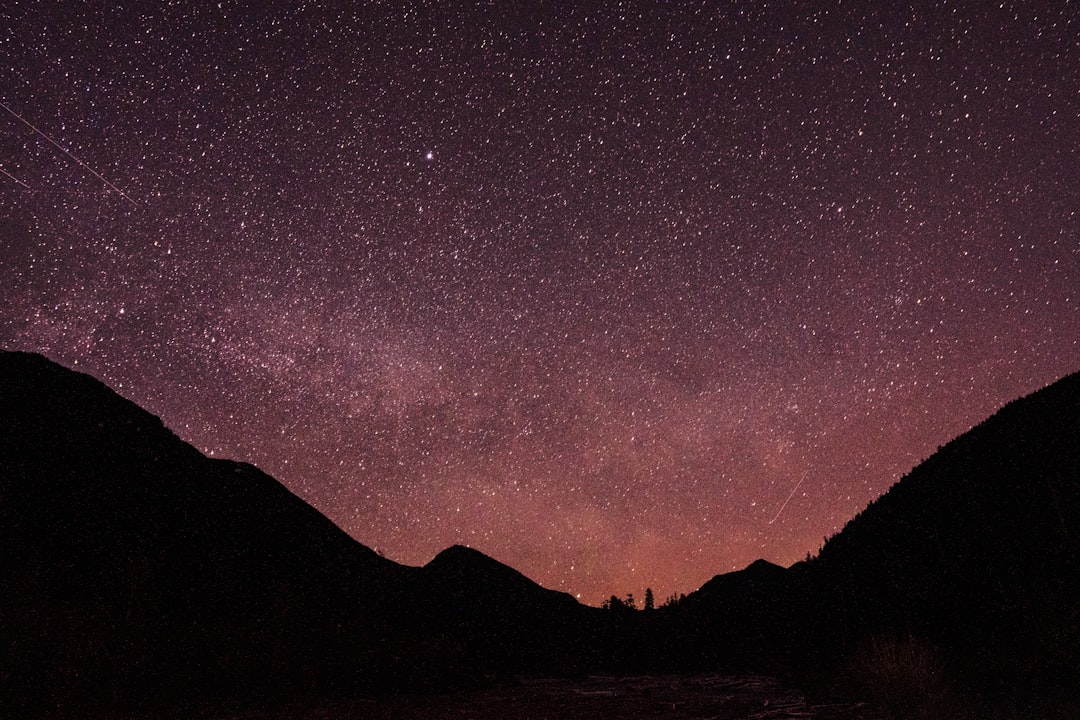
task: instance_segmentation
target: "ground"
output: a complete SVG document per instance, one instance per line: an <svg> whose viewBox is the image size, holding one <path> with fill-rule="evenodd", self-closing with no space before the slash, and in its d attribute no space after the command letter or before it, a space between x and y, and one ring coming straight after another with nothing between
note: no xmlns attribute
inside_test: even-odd
<svg viewBox="0 0 1080 720"><path fill-rule="evenodd" d="M448 695L360 701L349 707L296 713L287 720L673 720L877 720L882 717L864 703L813 704L797 691L785 687L774 679L757 676L702 675L689 677L675 676L595 677L579 680L528 680L514 686ZM278 717L252 715L235 720L282 720Z"/></svg>

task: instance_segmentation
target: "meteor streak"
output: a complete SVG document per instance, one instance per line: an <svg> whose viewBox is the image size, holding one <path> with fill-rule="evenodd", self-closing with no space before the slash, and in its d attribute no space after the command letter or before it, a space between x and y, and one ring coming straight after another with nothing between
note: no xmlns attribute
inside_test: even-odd
<svg viewBox="0 0 1080 720"><path fill-rule="evenodd" d="M0 102L0 106L10 114L19 120L62 152L92 174L134 206L139 207L138 203L116 186L84 162L62 146L47 134L35 126L22 116L17 113L4 103ZM9 173L3 172L10 177Z"/></svg>
<svg viewBox="0 0 1080 720"><path fill-rule="evenodd" d="M20 185L25 188L30 189L28 185L13 175L2 168L0 168L0 173L9 178Z"/></svg>
<svg viewBox="0 0 1080 720"><path fill-rule="evenodd" d="M808 474L805 471L802 476L789 495L782 504L774 517L768 524L771 525L777 520L798 489L805 480Z"/></svg>

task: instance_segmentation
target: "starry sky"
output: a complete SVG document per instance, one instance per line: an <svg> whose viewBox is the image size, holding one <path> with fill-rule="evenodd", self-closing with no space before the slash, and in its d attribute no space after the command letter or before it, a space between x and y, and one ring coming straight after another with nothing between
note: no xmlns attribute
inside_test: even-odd
<svg viewBox="0 0 1080 720"><path fill-rule="evenodd" d="M923 458L1009 401L1080 368L1080 10L1077 2L369 2L14 2L0 10L0 347L35 351L100 378L209 455L252 462L276 477L363 543L404 564L423 564L448 544L467 544L589 604L651 587L659 601L761 557L786 565L802 558Z"/></svg>

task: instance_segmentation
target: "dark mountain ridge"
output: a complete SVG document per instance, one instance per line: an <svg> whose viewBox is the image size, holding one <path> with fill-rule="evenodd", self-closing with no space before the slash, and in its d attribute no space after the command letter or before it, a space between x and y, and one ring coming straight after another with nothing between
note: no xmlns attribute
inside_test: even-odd
<svg viewBox="0 0 1080 720"><path fill-rule="evenodd" d="M740 596L751 596L761 594L775 594L786 581L788 576L785 568L759 558L744 569L717 575L687 597L684 601L689 603L724 602L732 602Z"/></svg>
<svg viewBox="0 0 1080 720"><path fill-rule="evenodd" d="M367 640L364 625L355 620L357 608L370 617L385 609L380 599L400 593L406 578L397 566L360 545L285 488L250 465L206 458L164 428L159 420L87 376L67 371L37 356L6 352L0 359L0 452L3 463L0 516L3 538L3 631L10 640L4 662L10 684L37 684L51 694L121 702L130 696L220 693L250 682L262 692L290 691L317 676L328 677L320 657L352 656L350 644Z"/></svg>
<svg viewBox="0 0 1080 720"><path fill-rule="evenodd" d="M852 667L876 667L886 649L912 642L963 676L957 684L983 708L1038 706L1046 718L1080 691L1080 373L1012 403L923 462L826 542L818 557L785 569L764 561L714 578L676 605L647 612L613 612L585 607L471 548L452 546L421 568L398 565L358 543L268 475L247 464L208 459L167 430L160 421L93 379L26 353L0 353L0 636L0 711L71 717L85 710L119 714L205 702L241 707L377 693L443 689L520 676L606 672L747 670L797 673L813 667L840 678Z"/></svg>
<svg viewBox="0 0 1080 720"><path fill-rule="evenodd" d="M7 642L0 652L0 703L106 707L176 703L178 698L238 701L398 687L436 687L496 669L481 647L528 642L541 648L514 669L555 671L546 643L534 642L539 620L580 607L573 598L541 588L513 570L472 550L450 549L424 568L403 567L364 547L268 475L247 464L207 458L166 429L159 420L90 377L64 369L35 354L0 352L0 632ZM484 612L469 594L481 587L491 602L513 604L515 620ZM483 625L482 637L469 631Z"/></svg>
<svg viewBox="0 0 1080 720"><path fill-rule="evenodd" d="M943 446L849 522L841 533L829 539L808 569L809 584L804 591L815 605L817 618L827 627L858 628L858 633L847 633L852 645L869 635L919 638L978 680L976 691L990 698L1005 691L1018 703L1025 697L1080 697L1080 505L1080 372L1009 404L977 426Z"/></svg>
<svg viewBox="0 0 1080 720"><path fill-rule="evenodd" d="M867 673L867 666L890 666L906 656L908 664L953 668L957 692L985 713L1008 709L1022 717L1029 707L1042 707L1033 716L1057 717L1055 708L1077 709L1070 699L1080 698L1080 481L1080 376L1078 372L1005 406L989 418L940 448L827 540L817 557L785 569L757 563L742 571L718 576L687 598L681 613L672 615L663 631L680 656L719 665L743 665L775 672L833 668L831 675Z"/></svg>
<svg viewBox="0 0 1080 720"><path fill-rule="evenodd" d="M454 545L442 551L421 569L423 574L433 581L439 583L445 588L458 588L464 592L474 592L477 579L485 581L478 584L480 588L498 588L520 598L529 595L543 595L558 603L577 605L577 601L570 594L543 588L518 571L468 546Z"/></svg>
<svg viewBox="0 0 1080 720"><path fill-rule="evenodd" d="M1015 629L1015 613L1029 608L1037 594L1074 602L1080 589L1080 385L1078 373L1008 405L976 427L945 445L849 522L841 533L825 542L813 570L848 598L846 611L863 621L925 632L945 640L977 634L992 638Z"/></svg>

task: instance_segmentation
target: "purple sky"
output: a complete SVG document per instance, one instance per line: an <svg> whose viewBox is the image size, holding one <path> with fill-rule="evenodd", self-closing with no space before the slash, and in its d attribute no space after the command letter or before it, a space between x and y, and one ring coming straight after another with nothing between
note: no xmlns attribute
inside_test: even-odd
<svg viewBox="0 0 1080 720"><path fill-rule="evenodd" d="M403 563L422 564L450 543L468 544L588 603L652 587L659 600L761 557L786 565L805 556L923 458L1006 403L1080 367L1080 12L1069 2L945 3L916 3L718 3L277 3L7 3L0 17L0 347L35 351L99 377L208 454L249 461L274 475L362 542Z"/></svg>

